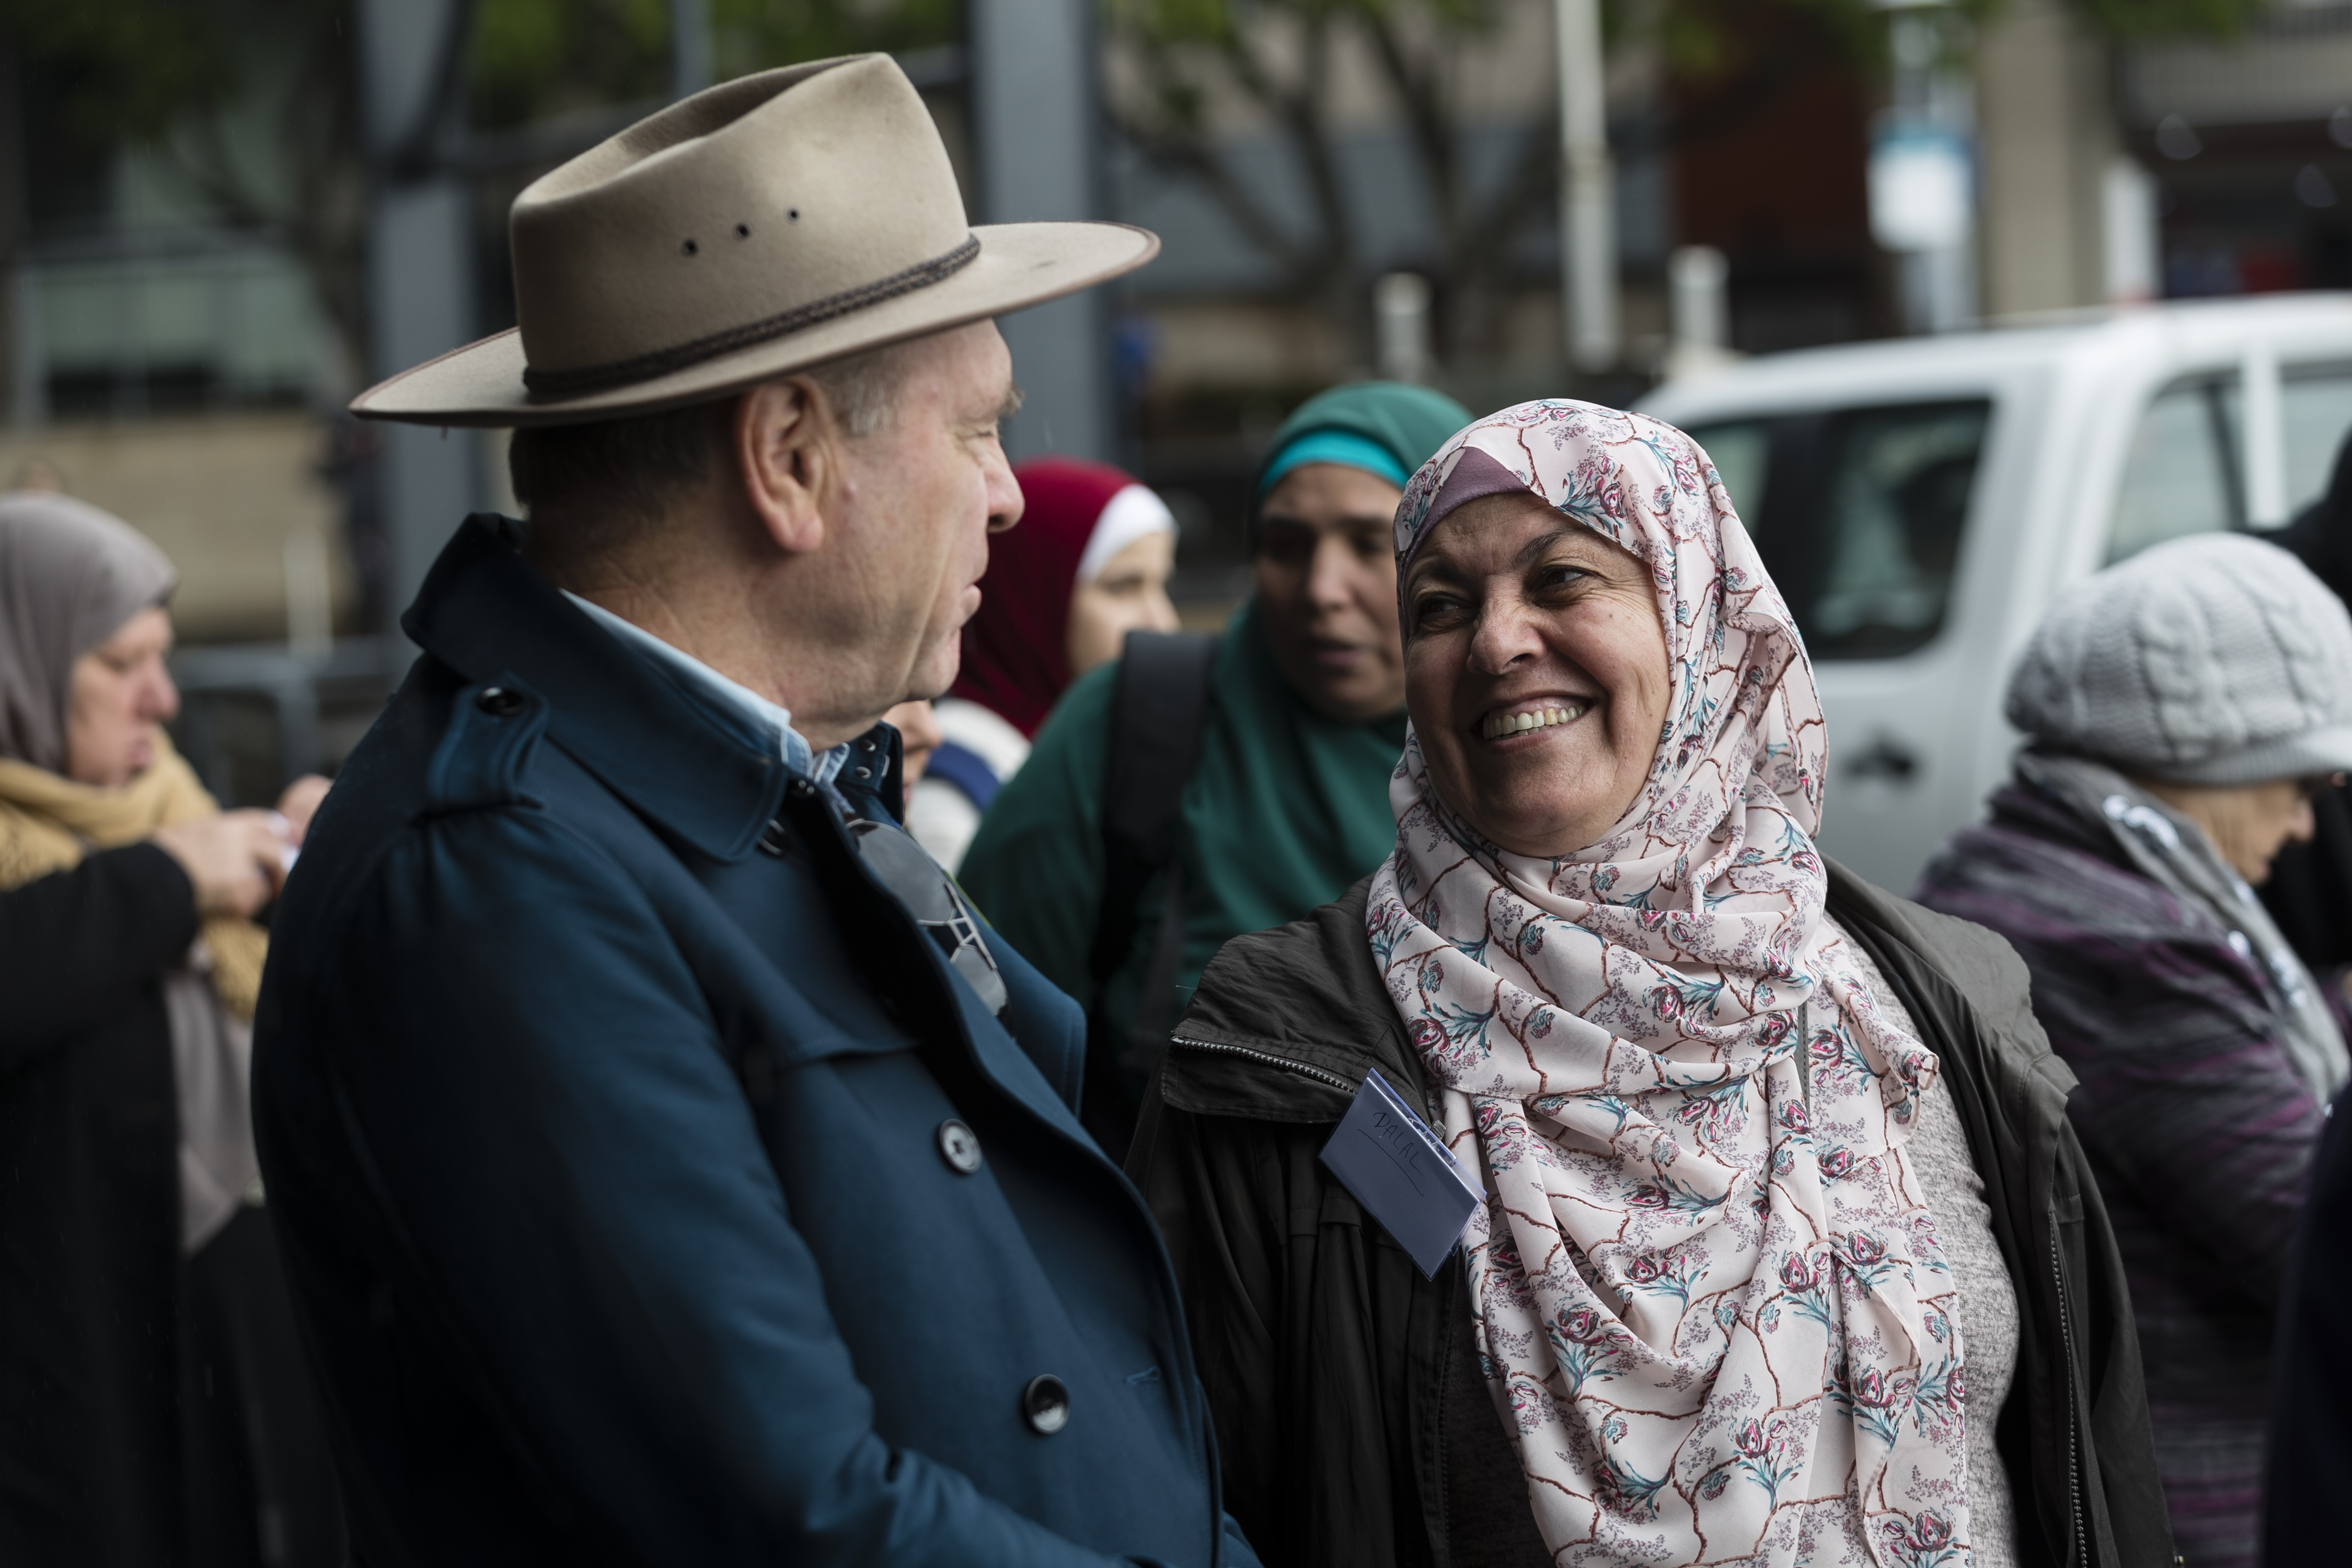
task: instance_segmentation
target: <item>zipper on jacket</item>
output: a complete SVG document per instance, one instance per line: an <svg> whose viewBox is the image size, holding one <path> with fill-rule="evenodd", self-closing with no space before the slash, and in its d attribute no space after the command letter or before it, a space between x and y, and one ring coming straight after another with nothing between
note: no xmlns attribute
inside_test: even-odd
<svg viewBox="0 0 2352 1568"><path fill-rule="evenodd" d="M1238 1055L1280 1068L1326 1083L1345 1092L1352 1092L1360 1086L1351 1085L1335 1074L1270 1054L1232 1045L1181 1037L1172 1037L1171 1044L1192 1048Z"/></svg>
<svg viewBox="0 0 2352 1568"><path fill-rule="evenodd" d="M2051 1261L2058 1301L2063 1350L2064 1354L2068 1430L2068 1490L2073 1529L2068 1562L2078 1564L2086 1563L2079 1466L2079 1413L2076 1402L2077 1364L2072 1332L2071 1310L2063 1275L2057 1219L2054 1205L2049 1210Z"/></svg>

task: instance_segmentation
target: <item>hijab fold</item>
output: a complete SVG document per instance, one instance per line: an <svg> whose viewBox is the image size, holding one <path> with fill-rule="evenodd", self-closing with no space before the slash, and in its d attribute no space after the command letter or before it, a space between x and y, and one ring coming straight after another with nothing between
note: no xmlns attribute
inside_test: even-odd
<svg viewBox="0 0 2352 1568"><path fill-rule="evenodd" d="M1827 762L1821 704L1797 629L1705 455L1681 432L1642 416L1561 400L1517 405L1462 430L1416 475L1396 515L1399 580L1439 521L1465 496L1517 487L1628 552L1648 568L1668 647L1672 695L1648 780L1623 818L1601 841L1545 860L1503 851L1437 794L1415 736L1391 783L1398 844L1372 883L1367 934L1392 999L1430 1073L1443 1134L1488 1193L1465 1239L1481 1365L1521 1462L1536 1521L1558 1563L1964 1562L1969 1542L1964 1342L1955 1282L1906 1152L1936 1058L1878 1009L1845 938L1824 915L1827 878L1815 845Z"/></svg>

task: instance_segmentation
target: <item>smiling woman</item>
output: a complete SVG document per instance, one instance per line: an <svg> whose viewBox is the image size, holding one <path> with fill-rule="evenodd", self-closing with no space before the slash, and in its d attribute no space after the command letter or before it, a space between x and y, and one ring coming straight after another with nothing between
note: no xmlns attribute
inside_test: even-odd
<svg viewBox="0 0 2352 1568"><path fill-rule="evenodd" d="M1410 732L1391 787L1396 848L1368 881L1300 923L1229 942L1202 975L1129 1161L1170 1237L1222 1435L1234 1512L1270 1559L1318 1563L1444 1560L1465 1564L1922 1562L1966 1552L1985 1568L2041 1557L2130 1563L2170 1558L2126 1315L2080 1307L2120 1299L2120 1279L2013 957L1980 931L1907 906L1831 866L1815 848L1827 755L1822 708L1794 624L1703 451L1670 426L1578 402L1506 409L1461 431L1412 479L1393 524ZM1374 1069L1422 1108L1485 1192L1455 1257L1424 1279L1314 1159L1353 1090ZM2031 1429L2067 1432L2063 1451L2003 1457L1992 1441L2006 1407ZM2061 1250L2045 1193L2080 1197L2089 1246Z"/></svg>
<svg viewBox="0 0 2352 1568"><path fill-rule="evenodd" d="M1630 805L1649 774L1670 697L1666 648L1649 570L1630 552L1572 521L1527 490L1481 496L1461 507L1416 557L1402 590L1408 700L1424 755L1442 793L1459 802L1503 847L1538 858L1574 850L1599 839Z"/></svg>

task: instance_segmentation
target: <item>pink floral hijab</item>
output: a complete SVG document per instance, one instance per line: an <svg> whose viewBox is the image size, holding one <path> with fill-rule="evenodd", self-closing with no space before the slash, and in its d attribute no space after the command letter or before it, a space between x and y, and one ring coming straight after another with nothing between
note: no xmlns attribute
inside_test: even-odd
<svg viewBox="0 0 2352 1568"><path fill-rule="evenodd" d="M1396 515L1399 576L1445 514L1472 496L1523 488L1648 565L1673 663L1669 710L1646 787L1601 841L1555 859L1527 858L1485 841L1436 795L1413 736L1391 784L1399 843L1372 882L1368 936L1391 997L1429 1071L1444 1136L1488 1192L1465 1241L1483 1370L1521 1459L1538 1526L1559 1563L1932 1563L1965 1562L1969 1538L1962 1346L1955 1284L1904 1151L1937 1059L1877 1009L1843 936L1822 916L1827 879L1815 846L1826 760L1822 711L1799 635L1705 454L1683 433L1643 416L1549 400L1507 408L1461 431L1417 474Z"/></svg>

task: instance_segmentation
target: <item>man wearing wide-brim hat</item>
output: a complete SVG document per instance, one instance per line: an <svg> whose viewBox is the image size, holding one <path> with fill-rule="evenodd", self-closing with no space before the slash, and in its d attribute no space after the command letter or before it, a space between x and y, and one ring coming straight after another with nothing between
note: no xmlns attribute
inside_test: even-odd
<svg viewBox="0 0 2352 1568"><path fill-rule="evenodd" d="M402 623L425 655L342 771L284 896L258 1030L255 1093L262 1159L294 1290L324 1383L357 1558L373 1565L556 1561L723 1563L1255 1563L1219 1509L1213 1442L1167 1261L1146 1208L1076 1121L1084 1018L985 926L897 824L899 749L883 710L948 688L993 531L1022 510L996 432L1016 395L993 315L1097 282L1148 260L1155 239L1118 225L968 226L936 131L896 66L870 56L762 74L688 99L553 172L516 201L511 234L520 328L404 373L356 400L362 416L518 426L511 464L530 522L467 519Z"/></svg>

